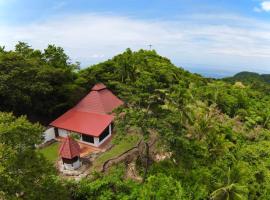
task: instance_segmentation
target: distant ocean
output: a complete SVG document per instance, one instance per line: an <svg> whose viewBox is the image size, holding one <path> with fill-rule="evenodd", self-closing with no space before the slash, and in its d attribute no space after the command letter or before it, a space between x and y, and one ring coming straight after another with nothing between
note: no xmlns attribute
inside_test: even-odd
<svg viewBox="0 0 270 200"><path fill-rule="evenodd" d="M186 65L182 66L184 69L189 71L193 73L196 73L208 78L215 78L219 79L221 78L234 76L236 74L240 72L246 71L259 73L260 74L270 74L270 70L268 69L258 71L255 69L240 67L242 68L236 67L223 67L225 66L219 67L203 65L196 65L192 64L188 63L190 64L184 64ZM208 67L205 67L206 66Z"/></svg>
<svg viewBox="0 0 270 200"><path fill-rule="evenodd" d="M185 69L193 73L196 73L208 78L213 78L220 79L225 77L229 77L235 75L237 72L236 73L232 72L227 72L217 71L209 69L204 70L196 69Z"/></svg>
<svg viewBox="0 0 270 200"><path fill-rule="evenodd" d="M211 67L195 67L189 64L190 65L183 66L184 69L190 71L188 72L196 73L208 78L215 78L220 79L226 77L234 76L237 73L241 71L231 70L225 70L221 68Z"/></svg>

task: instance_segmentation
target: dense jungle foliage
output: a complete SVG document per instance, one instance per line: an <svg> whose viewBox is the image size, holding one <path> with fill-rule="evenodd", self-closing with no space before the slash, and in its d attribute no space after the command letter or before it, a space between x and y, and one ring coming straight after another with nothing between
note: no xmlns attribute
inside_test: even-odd
<svg viewBox="0 0 270 200"><path fill-rule="evenodd" d="M63 49L52 45L43 51L35 50L24 43L19 43L13 51L0 50L0 131L0 194L3 199L114 199L209 199L216 200L235 199L266 200L270 198L270 88L266 74L261 76L248 73L241 74L234 77L221 80L209 79L189 72L172 64L168 59L158 55L155 51L140 50L135 53L129 49L107 61L80 70L78 63L71 63ZM139 182L125 178L125 166L121 165L113 169L107 174L95 174L79 182L66 181L58 178L54 169L33 147L41 140L42 126L28 121L37 122L44 124L62 113L74 104L89 91L92 86L101 81L116 94L125 101L126 105L117 111L124 114L117 121L116 127L118 136L128 134L130 129L137 129L146 139L152 131L158 133L160 142L166 147L166 151L171 153L171 157L160 162L151 162L143 182ZM13 112L13 115L6 112Z"/></svg>

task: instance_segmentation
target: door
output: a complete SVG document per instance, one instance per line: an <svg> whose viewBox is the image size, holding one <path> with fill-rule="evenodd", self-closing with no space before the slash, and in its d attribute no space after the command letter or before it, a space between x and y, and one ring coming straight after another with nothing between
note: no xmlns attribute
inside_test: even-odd
<svg viewBox="0 0 270 200"><path fill-rule="evenodd" d="M58 128L54 128L55 136L55 137L59 137L59 133Z"/></svg>

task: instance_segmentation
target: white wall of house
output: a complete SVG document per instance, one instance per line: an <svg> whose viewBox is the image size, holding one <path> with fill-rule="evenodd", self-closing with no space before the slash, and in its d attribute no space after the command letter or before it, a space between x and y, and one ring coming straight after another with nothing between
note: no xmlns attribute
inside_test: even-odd
<svg viewBox="0 0 270 200"><path fill-rule="evenodd" d="M55 139L55 135L54 128L52 127L48 129L44 132L43 136L44 138L44 143L49 141L53 139Z"/></svg>
<svg viewBox="0 0 270 200"><path fill-rule="evenodd" d="M88 144L93 146L98 147L106 141L111 135L111 133L108 133L110 134L106 137L100 142L99 141L99 137L94 137L94 143L91 143L80 140L82 143Z"/></svg>
<svg viewBox="0 0 270 200"><path fill-rule="evenodd" d="M95 142L96 145L99 146L105 142L111 135L112 131L111 124L109 126L109 132L108 136L107 136L100 142L99 143L99 138L97 137L94 138Z"/></svg>
<svg viewBox="0 0 270 200"><path fill-rule="evenodd" d="M94 137L94 146L98 147L100 145L99 142L99 138L98 137Z"/></svg>
<svg viewBox="0 0 270 200"><path fill-rule="evenodd" d="M94 137L94 143L90 143L88 142L82 141L82 134L78 133L81 137L80 138L80 140L81 142L87 144L97 147L104 143L111 135L112 131L111 123L109 126L109 135L104 138L100 143L99 138L100 137ZM44 132L44 143L50 141L50 140L55 139L55 134L54 127L52 127L48 129ZM63 129L58 128L58 130L59 136L63 137L67 137L70 133L71 132Z"/></svg>
<svg viewBox="0 0 270 200"><path fill-rule="evenodd" d="M59 134L59 136L63 137L67 137L69 133L69 131L62 129L59 128L58 130Z"/></svg>
<svg viewBox="0 0 270 200"><path fill-rule="evenodd" d="M79 158L77 161L72 164L63 163L64 169L70 170L74 170L79 168L81 166L81 162Z"/></svg>
<svg viewBox="0 0 270 200"><path fill-rule="evenodd" d="M109 132L108 136L106 136L100 143L99 141L99 137L94 137L95 145L96 146L98 147L99 146L105 142L111 135L112 131L111 124L109 126Z"/></svg>
<svg viewBox="0 0 270 200"><path fill-rule="evenodd" d="M43 142L45 143L53 139L55 139L55 132L54 127L51 127L47 129L43 134L44 140ZM70 132L66 130L62 129L58 129L59 135L59 136L63 137L67 137Z"/></svg>

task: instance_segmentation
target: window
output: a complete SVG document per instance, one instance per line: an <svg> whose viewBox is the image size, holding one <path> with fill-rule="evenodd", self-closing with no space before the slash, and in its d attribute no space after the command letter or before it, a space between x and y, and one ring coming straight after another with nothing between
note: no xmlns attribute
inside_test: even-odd
<svg viewBox="0 0 270 200"><path fill-rule="evenodd" d="M72 164L77 161L78 161L79 157L77 156L71 159L63 158L62 157L62 161L67 164Z"/></svg>
<svg viewBox="0 0 270 200"><path fill-rule="evenodd" d="M89 142L90 143L94 143L94 137L92 136L82 134L82 141Z"/></svg>
<svg viewBox="0 0 270 200"><path fill-rule="evenodd" d="M106 138L109 134L109 126L108 126L99 137L99 142L103 141L105 137Z"/></svg>

